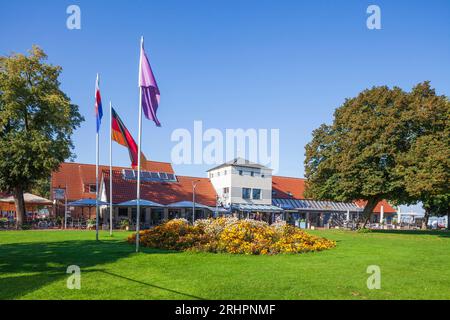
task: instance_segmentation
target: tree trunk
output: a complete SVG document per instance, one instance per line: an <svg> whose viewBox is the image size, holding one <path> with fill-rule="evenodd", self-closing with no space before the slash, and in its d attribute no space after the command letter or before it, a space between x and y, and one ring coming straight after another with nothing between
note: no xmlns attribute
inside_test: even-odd
<svg viewBox="0 0 450 320"><path fill-rule="evenodd" d="M16 229L21 229L24 220L25 214L25 207L24 196L22 187L19 186L14 188L14 199L16 210Z"/></svg>
<svg viewBox="0 0 450 320"><path fill-rule="evenodd" d="M450 232L450 210L448 210L447 213L447 230L449 230Z"/></svg>
<svg viewBox="0 0 450 320"><path fill-rule="evenodd" d="M368 200L366 206L365 206L363 211L364 223L362 227L362 229L366 228L366 226L370 219L372 215L374 209L380 200L376 198L372 198Z"/></svg>
<svg viewBox="0 0 450 320"><path fill-rule="evenodd" d="M421 229L424 230L426 230L428 226L429 216L430 216L429 211L430 210L425 210L424 219L423 217L422 225Z"/></svg>

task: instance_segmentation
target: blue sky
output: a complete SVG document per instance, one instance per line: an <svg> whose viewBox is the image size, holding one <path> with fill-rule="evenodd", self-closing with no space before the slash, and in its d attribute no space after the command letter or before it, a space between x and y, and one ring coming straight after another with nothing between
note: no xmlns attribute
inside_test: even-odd
<svg viewBox="0 0 450 320"><path fill-rule="evenodd" d="M304 146L310 140L312 130L322 123L331 121L333 112L346 98L374 85L396 85L408 90L416 83L429 79L440 94L450 95L450 2L446 0L416 1L362 1L351 0L331 1L267 1L259 0L233 1L180 0L138 1L2 1L0 15L0 54L24 52L34 44L41 46L49 56L49 62L63 66L61 81L63 89L79 107L86 120L74 136L76 161L88 163L95 163L94 85L96 72L100 73L105 116L101 140L101 163L108 163L108 115L107 104L110 99L133 135L137 136L138 76L139 39L144 34L148 54L161 91L159 118L164 127L158 129L149 121L143 121L143 150L149 159L170 162L170 153L174 143L170 141L171 132L178 127L192 130L194 120L202 120L204 128L243 128L280 129L280 175L303 177ZM66 25L66 9L71 3L81 7L81 30L67 30ZM379 5L382 13L382 30L367 30L367 7L371 4ZM204 176L208 165L182 165L174 167L178 174ZM129 165L127 149L114 144L114 165Z"/></svg>

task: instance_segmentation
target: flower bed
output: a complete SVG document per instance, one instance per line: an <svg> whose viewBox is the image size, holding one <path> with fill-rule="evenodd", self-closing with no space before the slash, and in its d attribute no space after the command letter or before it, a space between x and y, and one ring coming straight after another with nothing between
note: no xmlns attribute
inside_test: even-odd
<svg viewBox="0 0 450 320"><path fill-rule="evenodd" d="M193 226L183 219L177 219L171 220L160 226L140 232L140 240L142 245L147 247L183 251L189 250L206 252L261 255L287 253L300 253L325 250L335 247L336 243L330 240L310 235L298 228L282 223L274 224L270 226L264 222L253 220L239 220L235 218L217 218L219 219L197 220ZM128 238L129 243L135 243L135 233Z"/></svg>

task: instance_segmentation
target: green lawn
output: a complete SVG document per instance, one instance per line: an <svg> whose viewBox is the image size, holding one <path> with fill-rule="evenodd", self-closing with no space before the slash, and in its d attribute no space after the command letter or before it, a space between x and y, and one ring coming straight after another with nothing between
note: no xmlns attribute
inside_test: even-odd
<svg viewBox="0 0 450 320"><path fill-rule="evenodd" d="M96 244L94 231L40 231L0 232L0 299L450 299L450 233L419 232L413 233L401 232L360 234L352 232L334 230L312 232L337 241L337 247L327 251L300 255L254 256L168 252L146 249L140 254L133 253L134 247L124 242L127 233L117 233L111 239L107 233L101 233L101 241ZM82 272L81 290L70 290L66 288L67 275L66 268L70 265L80 265ZM381 267L382 281L381 290L368 290L366 284L368 276L366 269L368 265L377 265Z"/></svg>

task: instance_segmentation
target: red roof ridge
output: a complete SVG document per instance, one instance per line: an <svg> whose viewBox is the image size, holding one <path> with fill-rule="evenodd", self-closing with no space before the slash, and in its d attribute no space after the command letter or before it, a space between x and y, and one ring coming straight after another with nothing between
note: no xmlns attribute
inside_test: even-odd
<svg viewBox="0 0 450 320"><path fill-rule="evenodd" d="M209 178L205 177L197 177L189 176L181 175L177 175L177 177L186 178L195 179L210 180Z"/></svg>
<svg viewBox="0 0 450 320"><path fill-rule="evenodd" d="M306 178L296 177L285 176L277 175L273 175L272 177L280 178L289 179L296 179L305 181L307 180Z"/></svg>

